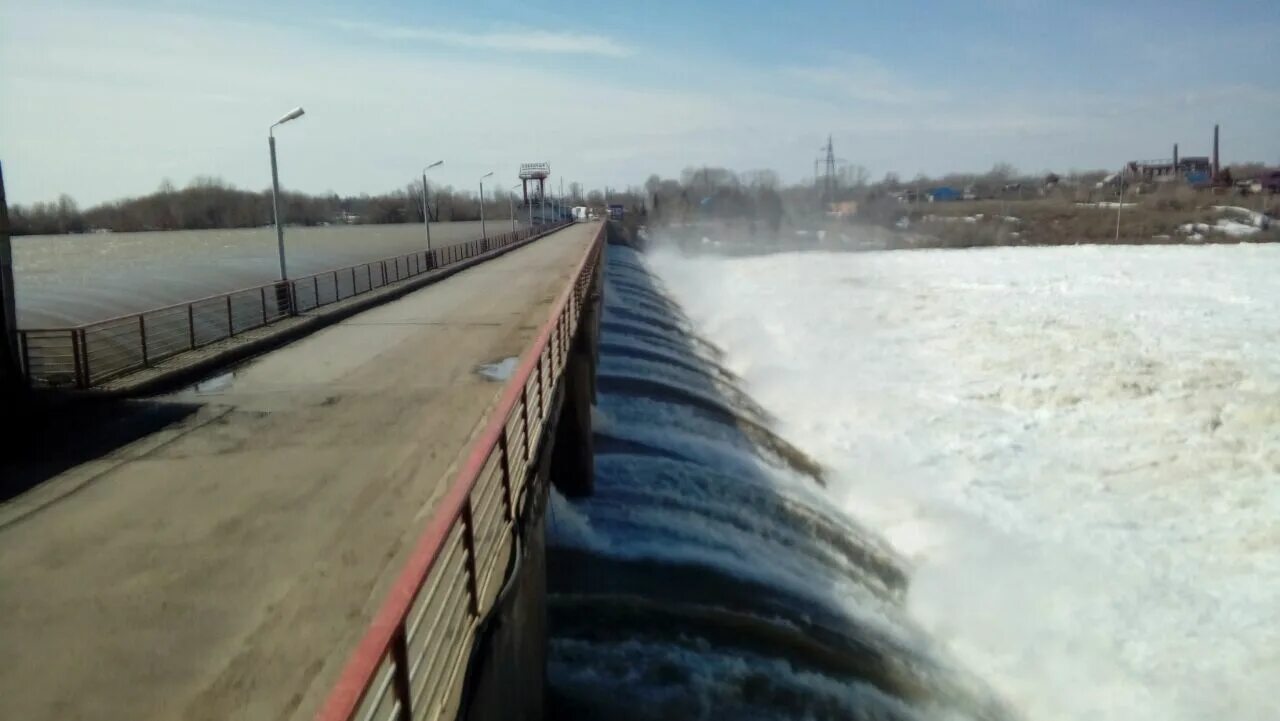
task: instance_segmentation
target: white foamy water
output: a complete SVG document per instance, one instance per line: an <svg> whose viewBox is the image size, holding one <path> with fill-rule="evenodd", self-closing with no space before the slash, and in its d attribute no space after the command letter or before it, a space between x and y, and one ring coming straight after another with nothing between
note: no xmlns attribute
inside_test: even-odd
<svg viewBox="0 0 1280 721"><path fill-rule="evenodd" d="M830 467L832 500L887 537L914 564L909 604L915 618L1029 719L1113 721L1269 720L1280 714L1280 396L1280 247L1106 247L849 253L800 253L751 258L686 258L657 250L648 260L704 335L721 346L755 398L779 418L781 433Z"/></svg>

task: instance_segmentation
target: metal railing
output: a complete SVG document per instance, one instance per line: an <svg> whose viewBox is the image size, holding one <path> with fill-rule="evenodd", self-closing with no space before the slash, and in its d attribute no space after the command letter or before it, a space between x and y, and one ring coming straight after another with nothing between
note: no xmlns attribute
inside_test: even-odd
<svg viewBox="0 0 1280 721"><path fill-rule="evenodd" d="M557 230L572 222L560 222L434 249L406 254L293 279L243 289L191 301L71 327L20 329L17 333L23 372L28 384L38 387L86 389L153 366L160 362L296 315L368 292Z"/></svg>
<svg viewBox="0 0 1280 721"><path fill-rule="evenodd" d="M407 563L316 717L318 721L402 721L449 718L458 695L477 629L496 602L506 574L502 563L515 549L518 513L530 493L540 492L532 484L539 445L553 402L600 258L604 225L577 267L575 279L560 295L551 315L504 390L499 403L417 543Z"/></svg>

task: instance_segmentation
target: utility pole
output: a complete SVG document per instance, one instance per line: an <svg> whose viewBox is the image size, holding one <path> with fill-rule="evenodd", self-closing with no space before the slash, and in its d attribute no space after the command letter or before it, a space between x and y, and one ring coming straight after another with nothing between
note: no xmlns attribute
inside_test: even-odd
<svg viewBox="0 0 1280 721"><path fill-rule="evenodd" d="M1123 169L1117 177L1119 185L1119 194L1117 206L1117 213L1116 226L1115 241L1118 245L1120 237L1121 214L1124 203L1124 172Z"/></svg>
<svg viewBox="0 0 1280 721"><path fill-rule="evenodd" d="M835 202L836 198L837 181L836 172L837 159L834 153L833 136L829 134L827 143L818 150L822 155L814 160L814 189L822 194L818 203L825 208L827 204ZM819 174L819 164L823 165L823 172Z"/></svg>
<svg viewBox="0 0 1280 721"><path fill-rule="evenodd" d="M824 198L829 202L834 202L835 198L835 160L832 136L829 134L825 157L825 169Z"/></svg>

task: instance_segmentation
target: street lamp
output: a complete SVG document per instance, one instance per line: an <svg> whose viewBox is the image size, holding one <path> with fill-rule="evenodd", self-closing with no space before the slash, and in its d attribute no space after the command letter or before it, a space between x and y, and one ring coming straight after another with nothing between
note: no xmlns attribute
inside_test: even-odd
<svg viewBox="0 0 1280 721"><path fill-rule="evenodd" d="M444 160L439 160L424 167L422 173L422 201L424 217L424 223L426 230L426 250L429 254L431 250L430 222L430 218L426 174L428 170L443 164Z"/></svg>
<svg viewBox="0 0 1280 721"><path fill-rule="evenodd" d="M279 198L280 193L279 187L274 128L280 125L302 116L305 112L302 107L297 107L286 114L269 127L269 144L272 176L273 212L278 244L278 252L281 282L287 279L283 224L280 211Z"/></svg>
<svg viewBox="0 0 1280 721"><path fill-rule="evenodd" d="M521 187L521 184L516 184L509 189L509 213L511 217L512 227L512 232L513 234L517 231L516 216L514 208L514 190Z"/></svg>
<svg viewBox="0 0 1280 721"><path fill-rule="evenodd" d="M491 177L494 173L492 171L480 177L479 186L480 218L482 226L482 238L487 240L487 234L485 228L484 203L483 182L485 178Z"/></svg>

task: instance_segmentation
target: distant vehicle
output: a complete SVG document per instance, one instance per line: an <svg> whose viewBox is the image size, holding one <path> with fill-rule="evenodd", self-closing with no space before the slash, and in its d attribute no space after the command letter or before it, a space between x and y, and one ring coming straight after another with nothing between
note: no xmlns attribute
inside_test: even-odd
<svg viewBox="0 0 1280 721"><path fill-rule="evenodd" d="M623 218L625 210L623 205L619 204L609 204L608 209L610 218L619 220Z"/></svg>
<svg viewBox="0 0 1280 721"><path fill-rule="evenodd" d="M572 208L572 216L575 221L584 221L588 219L588 208L584 206L577 206Z"/></svg>

